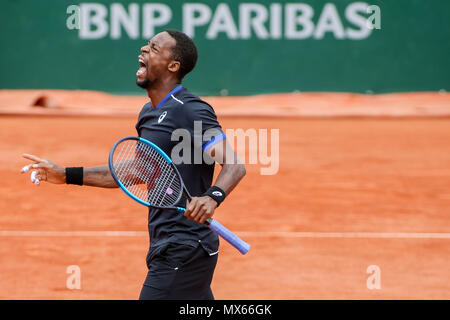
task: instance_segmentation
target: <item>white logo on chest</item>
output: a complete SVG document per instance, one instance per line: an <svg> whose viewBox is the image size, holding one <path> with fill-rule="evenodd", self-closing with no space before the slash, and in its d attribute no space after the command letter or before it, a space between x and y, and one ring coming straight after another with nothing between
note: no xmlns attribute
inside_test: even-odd
<svg viewBox="0 0 450 320"><path fill-rule="evenodd" d="M158 123L161 123L166 116L167 115L167 111L165 111L159 116L158 121Z"/></svg>

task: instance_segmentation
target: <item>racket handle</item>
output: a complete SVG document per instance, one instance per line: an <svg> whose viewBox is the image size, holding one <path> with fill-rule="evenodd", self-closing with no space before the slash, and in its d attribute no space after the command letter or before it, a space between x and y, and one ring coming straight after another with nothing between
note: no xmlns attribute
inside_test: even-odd
<svg viewBox="0 0 450 320"><path fill-rule="evenodd" d="M209 228L216 232L217 233L224 239L232 245L243 254L246 254L249 250L250 249L250 245L242 240L237 236L226 228L216 220L209 218L206 223L208 224Z"/></svg>

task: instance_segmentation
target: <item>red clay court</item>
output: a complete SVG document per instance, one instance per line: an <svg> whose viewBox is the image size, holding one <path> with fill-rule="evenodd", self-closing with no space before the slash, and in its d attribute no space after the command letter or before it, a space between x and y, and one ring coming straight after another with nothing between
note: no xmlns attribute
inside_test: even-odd
<svg viewBox="0 0 450 320"><path fill-rule="evenodd" d="M225 241L221 241L219 261L213 282L213 289L216 299L450 299L450 142L450 95L435 93L414 93L389 95L301 94L219 98L206 98L215 108L223 128L280 129L280 165L277 175L263 176L259 174L260 165L247 165L247 175L214 216L252 245L250 252L243 257ZM122 191L42 183L38 188L19 170L28 162L20 156L28 152L52 160L63 166L104 164L113 143L121 137L135 134L134 125L145 97L122 97L93 92L44 91L55 100L55 108L48 109L29 106L43 91L23 91L1 90L0 95L1 156L0 169L3 182L0 186L0 299L137 299L146 273L145 257L148 247L147 210L127 197ZM81 269L81 290L66 289L66 267L77 264ZM373 264L381 269L381 289L369 290L365 284L369 275L366 271Z"/></svg>

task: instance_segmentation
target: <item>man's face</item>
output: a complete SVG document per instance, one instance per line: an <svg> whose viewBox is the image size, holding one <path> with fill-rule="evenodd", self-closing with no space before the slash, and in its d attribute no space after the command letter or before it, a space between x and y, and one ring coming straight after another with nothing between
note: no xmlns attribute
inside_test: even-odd
<svg viewBox="0 0 450 320"><path fill-rule="evenodd" d="M153 37L147 44L141 48L141 55L138 56L140 66L136 74L137 78L136 82L138 86L147 89L151 87L161 79L167 76L172 72L169 69L169 64L173 63L172 57L172 48L176 45L176 41L166 32L161 32Z"/></svg>

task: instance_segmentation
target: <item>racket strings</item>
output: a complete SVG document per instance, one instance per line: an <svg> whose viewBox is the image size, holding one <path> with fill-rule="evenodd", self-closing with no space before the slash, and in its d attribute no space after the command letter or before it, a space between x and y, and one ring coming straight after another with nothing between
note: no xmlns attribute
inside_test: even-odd
<svg viewBox="0 0 450 320"><path fill-rule="evenodd" d="M170 164L166 162L158 152L152 148L149 148L151 152L153 157L160 157L162 161L161 166L162 173L157 179L158 183L154 187L154 192L149 192L150 197L149 202L155 205L160 206L168 206L173 205L177 201L179 193L174 191L181 190L179 183L174 185L174 181L179 181L178 176L174 171Z"/></svg>
<svg viewBox="0 0 450 320"><path fill-rule="evenodd" d="M114 161L114 166L115 170L118 175L120 180L122 180L122 175L123 177L124 173L128 171L131 164L130 162L134 159L128 157L129 153L132 148L133 143L127 143L124 145L126 146L121 148L119 153L116 158L118 160Z"/></svg>
<svg viewBox="0 0 450 320"><path fill-rule="evenodd" d="M148 191L153 188L154 181L157 179L157 170L155 170L154 166L146 165L143 156L145 152L149 153L152 150L144 150L145 145L141 144L135 145L135 141L134 143L128 143L122 149L118 156L132 159L125 161L116 160L120 163L120 169L116 172L123 185L132 193L139 198L146 201L152 200Z"/></svg>
<svg viewBox="0 0 450 320"><path fill-rule="evenodd" d="M178 175L170 164L166 161L164 157L160 154L151 146L139 141L133 140L125 140L117 146L114 154L113 165L116 176L125 188L136 197L152 205L162 207L173 206L180 197L180 193L182 193L182 186Z"/></svg>
<svg viewBox="0 0 450 320"><path fill-rule="evenodd" d="M174 192L174 188L179 189L173 183L174 180L178 178L178 177L166 161L164 164L163 174L160 179L162 182L155 187L156 189L154 193L156 195L152 203L159 206L166 206L172 204L177 199L173 197ZM156 153L155 149L151 151Z"/></svg>
<svg viewBox="0 0 450 320"><path fill-rule="evenodd" d="M161 197L158 197L159 204L157 205L162 206L167 206L167 203L171 204L172 203L177 200L174 196L174 189L176 190L181 189L173 183L178 177L173 171L163 179L164 183L164 184L160 189L158 193L162 195Z"/></svg>
<svg viewBox="0 0 450 320"><path fill-rule="evenodd" d="M170 176L172 172L168 171L170 170L165 170L162 177L161 178L162 183L160 183L155 191L156 196L154 202L155 204L160 206L163 205L163 202L167 194L167 191L170 185L170 184L167 183Z"/></svg>

